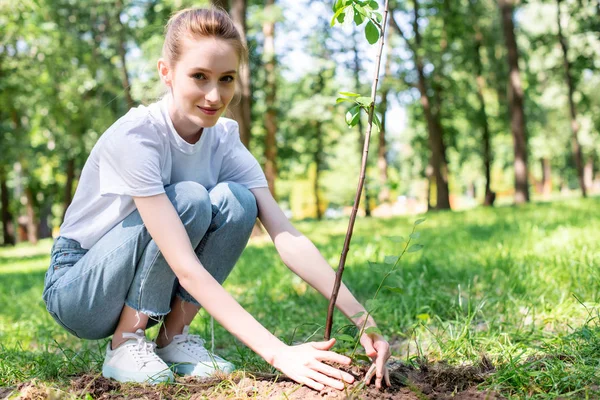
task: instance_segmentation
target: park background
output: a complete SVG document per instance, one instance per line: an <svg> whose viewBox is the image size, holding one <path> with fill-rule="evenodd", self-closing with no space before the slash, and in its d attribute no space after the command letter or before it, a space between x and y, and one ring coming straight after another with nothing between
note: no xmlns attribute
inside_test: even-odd
<svg viewBox="0 0 600 400"><path fill-rule="evenodd" d="M348 283L363 301L370 297L407 240L415 214L426 213L426 221L412 240L424 244L423 252L406 256L392 277L396 291L388 291L389 306L379 305L383 331L407 360L416 355L454 363L473 362L485 352L499 367L490 383L511 395L579 394L598 389L599 346L594 308L598 299L598 209L600 130L600 2L587 0L535 1L485 0L391 0L376 109L382 128L373 130L365 191L349 259ZM0 244L0 301L1 384L11 386L38 376L48 381L59 379L64 368L76 374L95 369L99 350L66 337L44 313L40 292L52 237L56 235L89 152L102 133L131 107L156 101L163 92L156 71L166 20L178 8L210 2L135 0L26 0L0 2ZM246 38L251 55L238 83L238 95L228 113L239 122L241 139L263 166L272 192L289 215L317 245L332 265L336 265L358 178L366 124L366 114L353 129L345 125L346 103L335 104L340 91L370 94L377 46L368 45L363 28L352 25L353 16L332 29L331 2L300 0L212 1L229 11ZM324 306L303 284L283 271L272 246L255 237L227 286L253 312L251 295L281 302L266 311L256 307L255 315L272 330L306 337L318 326L302 327L305 320L321 323ZM48 368L14 367L17 360L46 362ZM93 356L78 364L68 354L80 354L83 349ZM217 331L216 342L227 351L227 333ZM242 364L265 368L244 352ZM303 317L288 314L293 307L305 307ZM269 271L258 283L249 279L261 274L264 267ZM195 327L206 334L206 316Z"/></svg>

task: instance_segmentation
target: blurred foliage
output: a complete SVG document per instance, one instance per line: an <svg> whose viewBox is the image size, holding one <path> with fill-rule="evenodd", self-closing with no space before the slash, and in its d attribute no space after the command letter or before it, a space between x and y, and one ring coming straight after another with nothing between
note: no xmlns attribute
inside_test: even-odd
<svg viewBox="0 0 600 400"><path fill-rule="evenodd" d="M127 68L133 101L145 105L159 98L164 91L156 76L156 60L160 56L165 22L173 12L183 7L210 3L184 0L95 0L83 3L66 0L26 0L17 2L0 1L0 169L6 172L10 201L8 206L14 219L26 214L26 190L32 191L36 216L55 228L60 224L64 210L69 165L74 165L73 177L74 187L89 152L104 130L128 110L118 49L120 40L124 38ZM332 3L280 0L272 13L264 14L262 1L248 1L247 29L252 79L252 129L251 150L261 163L264 155L265 72L262 63L262 23L267 17L277 20L276 49L279 62L277 88L279 199L289 207L291 192L310 194L294 187L316 179L325 204L337 209L352 204L360 164L358 133L346 127L344 119L349 103L335 104L341 90L369 94L375 50L362 35L357 46L363 68L359 76L364 85L357 89L353 79L352 61L356 29L349 23L331 29ZM492 189L502 196L511 197L513 152L506 93L507 74L505 48L496 1L488 0L432 1L420 0L419 28L423 42L418 50L425 62L425 72L435 94L433 107L439 110L445 136L451 196L462 197L474 186L477 201L482 202L484 179L481 145L482 134L475 76L475 32L480 29L484 41L481 56L487 117L492 137ZM556 1L532 0L518 3L515 10L516 35L521 56L532 186L541 180L541 158L550 159L554 188L577 189L577 179L570 147L570 122L561 50L557 40ZM391 197L406 196L423 202L426 198L425 173L430 151L414 65L404 41L390 30L386 38L391 44L391 75L382 80L390 90L390 108L387 112L386 137ZM600 73L600 16L595 2L587 0L563 0L564 33L569 45L583 158L598 167L600 144ZM391 13L411 39L413 0L390 1ZM376 177L377 138L372 139L367 184L374 197L383 184ZM309 169L319 159L319 174L309 175ZM123 32L118 31L117 17L122 22Z"/></svg>

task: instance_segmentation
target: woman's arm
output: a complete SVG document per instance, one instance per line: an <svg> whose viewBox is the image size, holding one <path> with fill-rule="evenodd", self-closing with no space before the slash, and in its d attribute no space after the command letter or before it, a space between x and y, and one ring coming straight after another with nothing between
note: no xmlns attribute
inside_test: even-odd
<svg viewBox="0 0 600 400"><path fill-rule="evenodd" d="M285 264L296 274L327 298L330 299L335 279L335 272L323 257L311 241L294 228L275 201L267 188L251 189L256 198L259 211L259 217L273 241L277 250ZM377 367L377 373L376 386L380 386L385 373L384 363L389 357L389 345L379 334L371 334L361 336L361 341L369 356L375 359ZM365 308L359 303L346 286L342 283L336 303L337 308L360 329L363 325L367 314ZM376 326L375 320L369 316L365 327ZM351 318L361 312L361 316Z"/></svg>
<svg viewBox="0 0 600 400"><path fill-rule="evenodd" d="M133 198L146 227L181 284L221 325L272 365L296 381L305 384L318 390L322 389L324 384L340 389L345 386L339 379L352 383L353 377L319 361L331 361L348 364L351 360L328 350L334 342L311 343L299 346L287 346L267 330L242 308L204 268L196 256L181 220L166 194Z"/></svg>

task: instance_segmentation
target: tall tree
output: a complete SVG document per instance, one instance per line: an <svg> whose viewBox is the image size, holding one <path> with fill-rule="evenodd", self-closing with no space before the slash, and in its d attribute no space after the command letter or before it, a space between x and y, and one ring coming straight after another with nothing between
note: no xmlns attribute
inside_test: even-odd
<svg viewBox="0 0 600 400"><path fill-rule="evenodd" d="M515 201L516 204L529 202L528 171L528 153L526 123L524 108L524 94L521 81L519 66L519 55L516 40L513 20L514 8L514 0L498 0L506 46L509 71L508 92L514 150Z"/></svg>
<svg viewBox="0 0 600 400"><path fill-rule="evenodd" d="M355 83L355 89L357 93L362 93L360 73L361 69L360 57L359 53L357 36L361 33L356 30L353 36L353 64L352 66ZM359 117L357 125L358 138L357 142L358 146L357 147L359 156L362 156L363 153L365 137L362 119ZM370 199L368 178L365 179L364 188L365 199L364 203L365 213L367 217L371 216ZM367 168L368 170L368 163Z"/></svg>
<svg viewBox="0 0 600 400"><path fill-rule="evenodd" d="M570 124L572 133L571 143L574 160L575 160L576 170L583 197L587 197L587 192L586 183L584 177L584 166L581 148L578 137L578 133L580 128L577 119L577 112L574 100L575 85L573 81L571 69L571 64L568 57L568 51L569 49L566 37L563 33L561 17L561 6L562 0L556 0L557 10L558 39L562 50L565 76L568 89L568 99L571 122Z"/></svg>
<svg viewBox="0 0 600 400"><path fill-rule="evenodd" d="M265 0L265 19L263 23L264 46L263 51L264 65L266 76L266 84L265 88L266 96L266 104L265 125L266 129L265 148L265 175L272 195L276 198L276 192L275 183L277 176L277 166L276 162L277 154L276 140L277 124L276 85L277 74L276 69L275 40L275 14L274 10L275 4L275 0Z"/></svg>
<svg viewBox="0 0 600 400"><path fill-rule="evenodd" d="M238 79L236 83L236 90L240 96L240 101L231 108L235 119L239 123L241 141L248 149L250 145L251 135L251 115L252 99L250 79L251 74L250 67L249 61L240 71ZM247 46L247 23L246 25L247 4L247 0L232 0L231 8L230 12L233 20L242 38L243 43Z"/></svg>
<svg viewBox="0 0 600 400"><path fill-rule="evenodd" d="M220 8L227 11L230 9L229 0L211 0L211 4L216 7Z"/></svg>
<svg viewBox="0 0 600 400"><path fill-rule="evenodd" d="M115 3L114 18L114 22L116 26L117 39L116 43L120 61L121 79L123 91L127 104L128 109L135 106L131 93L131 88L126 60L126 50L127 36L126 28L121 20L121 16L124 11L123 0L116 0Z"/></svg>
<svg viewBox="0 0 600 400"><path fill-rule="evenodd" d="M4 166L0 164L0 201L1 219L3 230L3 245L15 245L14 228L12 213L10 211L10 197L8 189L6 182L7 180Z"/></svg>
<svg viewBox="0 0 600 400"><path fill-rule="evenodd" d="M390 92L390 81L392 78L391 64L392 66L392 35L388 29L387 35L387 39L385 43L386 47L386 59L384 69L384 77L382 81L381 98L380 108L381 112L381 128L378 135L377 165L380 188L378 199L380 203L384 203L390 201L390 191L388 185L388 168L387 151L386 136L387 120L386 115L388 107L388 99Z"/></svg>
<svg viewBox="0 0 600 400"><path fill-rule="evenodd" d="M484 205L489 206L493 205L495 195L491 190L491 173L492 155L490 145L491 140L484 95L485 81L483 74L482 52L483 42L483 33L478 21L478 14L475 9L478 0L469 0L471 15L476 18L472 21L474 29L474 48L473 59L475 66L475 76L477 87L477 96L479 103L478 121L481 126L482 132L482 157L484 166L485 184L485 190Z"/></svg>
<svg viewBox="0 0 600 400"><path fill-rule="evenodd" d="M432 99L429 93L429 87L425 71L425 67L422 55L423 50L422 45L422 40L419 28L419 0L414 0L413 5L413 24L414 43L406 36L392 14L390 20L390 27L396 31L404 39L412 53L414 62L418 77L417 85L420 95L420 101L425 117L427 126L429 147L431 152L430 161L432 172L436 185L436 209L450 209L448 179L448 168L446 158L446 147L444 143L444 130L440 120L439 112L434 112ZM438 111L441 99L438 98Z"/></svg>

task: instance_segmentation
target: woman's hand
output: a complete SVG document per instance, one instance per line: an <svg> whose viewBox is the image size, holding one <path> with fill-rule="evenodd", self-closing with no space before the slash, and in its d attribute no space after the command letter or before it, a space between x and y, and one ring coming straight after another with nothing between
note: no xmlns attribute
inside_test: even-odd
<svg viewBox="0 0 600 400"><path fill-rule="evenodd" d="M326 364L323 361L333 362L346 365L350 365L351 359L347 357L328 350L334 345L335 339L333 338L328 341L316 342L311 342L294 346L287 346L274 355L272 365L279 370L295 381L320 391L326 385L334 388L340 390L344 389L345 385L353 383L354 377L351 375Z"/></svg>
<svg viewBox="0 0 600 400"><path fill-rule="evenodd" d="M380 388L384 379L387 386L391 387L389 373L386 364L391 355L389 345L385 338L379 334L375 333L368 334L364 332L360 340L361 344L365 348L367 356L371 358L373 362L366 375L364 381L368 385L371 381L373 376L376 376L375 382L376 388Z"/></svg>

